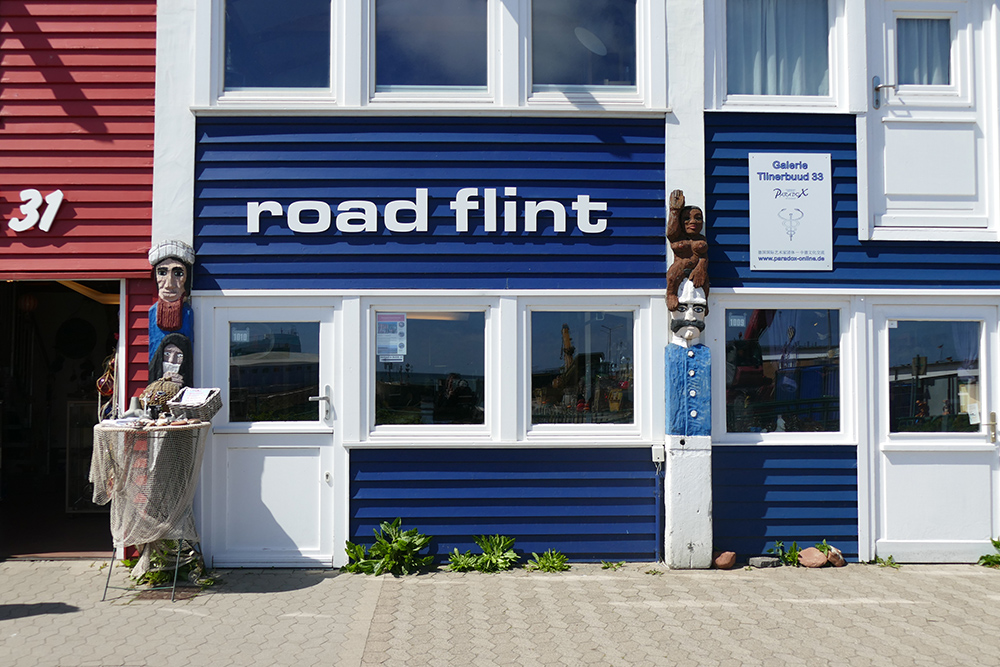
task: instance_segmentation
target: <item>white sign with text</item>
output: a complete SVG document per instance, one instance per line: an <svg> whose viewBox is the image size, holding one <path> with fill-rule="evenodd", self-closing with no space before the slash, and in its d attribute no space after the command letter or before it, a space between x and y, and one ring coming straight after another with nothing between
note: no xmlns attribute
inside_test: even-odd
<svg viewBox="0 0 1000 667"><path fill-rule="evenodd" d="M769 153L749 153L750 252L750 270L828 271L833 269L831 154Z"/></svg>

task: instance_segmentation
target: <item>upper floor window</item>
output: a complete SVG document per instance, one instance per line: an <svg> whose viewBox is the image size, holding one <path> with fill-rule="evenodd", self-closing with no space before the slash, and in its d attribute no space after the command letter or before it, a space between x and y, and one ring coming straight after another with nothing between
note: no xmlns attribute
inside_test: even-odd
<svg viewBox="0 0 1000 667"><path fill-rule="evenodd" d="M375 79L377 91L427 86L457 86L486 89L488 80L488 0L435 0L429 3L424 0L375 0Z"/></svg>
<svg viewBox="0 0 1000 667"><path fill-rule="evenodd" d="M378 107L405 105L600 108L617 106L664 109L666 105L665 76L666 0L418 0L301 0L285 5L268 0L198 0L214 7L218 19L209 51L214 55L215 74L202 80L198 98L208 105Z"/></svg>
<svg viewBox="0 0 1000 667"><path fill-rule="evenodd" d="M589 2L578 0L533 0L532 5L532 68L533 84L536 91L569 86L621 86L634 87L636 83L636 0L600 0Z"/></svg>
<svg viewBox="0 0 1000 667"><path fill-rule="evenodd" d="M830 30L828 0L726 0L727 93L749 95L796 95L827 96L830 90L829 34Z"/></svg>
<svg viewBox="0 0 1000 667"><path fill-rule="evenodd" d="M300 0L294 3L275 3L270 0L227 0L225 7L225 53L224 90L235 90L265 88L330 88L331 7L330 0Z"/></svg>

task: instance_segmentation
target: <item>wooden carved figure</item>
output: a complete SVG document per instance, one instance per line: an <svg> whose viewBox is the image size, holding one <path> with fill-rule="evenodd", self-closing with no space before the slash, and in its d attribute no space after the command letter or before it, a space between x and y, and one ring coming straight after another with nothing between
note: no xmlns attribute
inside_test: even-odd
<svg viewBox="0 0 1000 667"><path fill-rule="evenodd" d="M685 206L685 199L682 190L675 190L670 194L667 236L674 258L667 272L667 305L670 312L676 311L678 306L678 290L684 278L690 279L694 287L703 290L707 296L709 288L708 269L708 244L705 236L701 233L704 226L704 216L701 208L694 206Z"/></svg>

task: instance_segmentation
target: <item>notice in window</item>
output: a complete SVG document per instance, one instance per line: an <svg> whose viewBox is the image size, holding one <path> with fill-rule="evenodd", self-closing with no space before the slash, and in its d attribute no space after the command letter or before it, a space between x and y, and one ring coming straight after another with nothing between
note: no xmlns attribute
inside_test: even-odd
<svg viewBox="0 0 1000 667"><path fill-rule="evenodd" d="M749 158L750 247L750 269L765 271L828 271L833 269L832 224L831 155L825 154L750 153Z"/></svg>
<svg viewBox="0 0 1000 667"><path fill-rule="evenodd" d="M403 361L406 354L407 334L406 313L376 313L376 351L380 362L388 362Z"/></svg>

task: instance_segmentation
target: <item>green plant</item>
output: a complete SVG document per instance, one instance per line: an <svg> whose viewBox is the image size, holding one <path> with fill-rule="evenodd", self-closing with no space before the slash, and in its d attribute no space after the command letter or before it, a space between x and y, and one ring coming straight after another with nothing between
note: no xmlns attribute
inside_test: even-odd
<svg viewBox="0 0 1000 667"><path fill-rule="evenodd" d="M895 569L900 569L900 564L896 563L892 555L890 555L884 559L880 557L876 556L875 560L876 564L880 567L887 567Z"/></svg>
<svg viewBox="0 0 1000 667"><path fill-rule="evenodd" d="M825 539L820 543L816 543L815 548L822 552L825 555L829 555L830 551L832 547L828 545Z"/></svg>
<svg viewBox="0 0 1000 667"><path fill-rule="evenodd" d="M516 539L500 535L484 536L473 536L473 540L484 551L478 558L476 569L482 572L497 572L511 569L520 557L512 550Z"/></svg>
<svg viewBox="0 0 1000 667"><path fill-rule="evenodd" d="M1000 540L995 539L991 539L991 542L994 548L998 553L984 555L978 560L978 564L993 568L1000 568Z"/></svg>
<svg viewBox="0 0 1000 667"><path fill-rule="evenodd" d="M433 556L420 556L419 552L426 548L433 537L421 534L417 529L401 530L401 517L391 522L382 522L378 529L373 530L376 541L370 548L347 541L345 549L349 559L348 563L343 569L348 572L379 575L387 573L396 575L407 574L429 566L433 560Z"/></svg>
<svg viewBox="0 0 1000 667"><path fill-rule="evenodd" d="M625 561L614 562L606 561L601 561L602 565L602 569L609 569L615 571L625 566Z"/></svg>
<svg viewBox="0 0 1000 667"><path fill-rule="evenodd" d="M796 541L793 541L792 545L786 550L782 541L776 541L774 547L767 550L767 553L773 553L780 561L786 565L798 567L799 563L798 558L801 550L798 546Z"/></svg>
<svg viewBox="0 0 1000 667"><path fill-rule="evenodd" d="M645 574L656 576L657 575L661 575L664 573L663 572L657 569L653 568L645 571Z"/></svg>
<svg viewBox="0 0 1000 667"><path fill-rule="evenodd" d="M549 549L540 555L536 553L532 553L533 559L528 561L525 567L529 570L538 570L544 572L559 572L569 570L571 566L568 563L568 559L563 553Z"/></svg>
<svg viewBox="0 0 1000 667"><path fill-rule="evenodd" d="M148 571L134 578L136 583L154 587L170 586L174 583L175 575L178 582L194 583L203 588L214 585L214 579L205 575L200 557L189 545L185 548L182 540L180 552L178 552L178 542L174 540L161 540L154 544L150 555ZM121 564L131 570L139 562L138 558L122 559Z"/></svg>
<svg viewBox="0 0 1000 667"><path fill-rule="evenodd" d="M456 547L449 556L448 565L449 570L456 572L466 572L476 570L478 565L479 555L473 555L471 551L467 551L463 554L459 552Z"/></svg>

